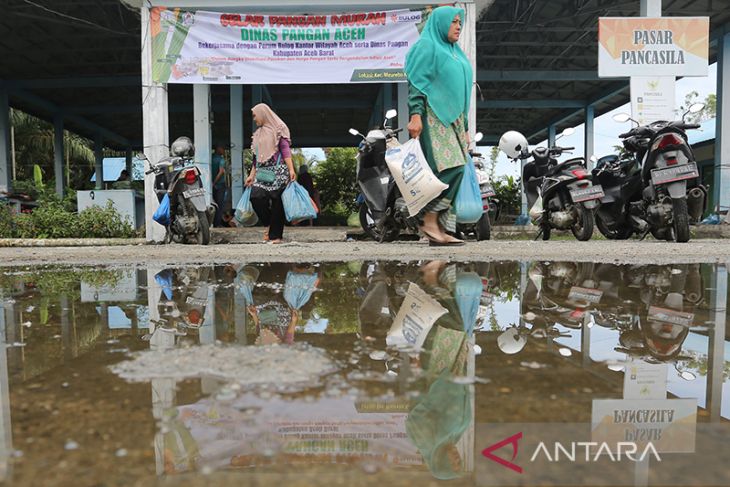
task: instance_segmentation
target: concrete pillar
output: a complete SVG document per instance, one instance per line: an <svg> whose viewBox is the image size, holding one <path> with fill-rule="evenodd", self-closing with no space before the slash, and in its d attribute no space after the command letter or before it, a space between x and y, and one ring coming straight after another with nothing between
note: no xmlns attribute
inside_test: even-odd
<svg viewBox="0 0 730 487"><path fill-rule="evenodd" d="M594 145L594 121L595 115L594 106L588 105L585 109L585 120L584 143L586 166L590 172L593 168L593 163L589 158L594 155L595 148Z"/></svg>
<svg viewBox="0 0 730 487"><path fill-rule="evenodd" d="M380 115L380 120L385 120L385 113L393 107L393 83L386 83L383 87L383 102L382 111Z"/></svg>
<svg viewBox="0 0 730 487"><path fill-rule="evenodd" d="M460 46L469 60L472 68L472 87L470 97L468 120L470 138L472 141L477 130L476 123L477 108L476 93L476 77L477 71L476 56L477 52L476 45L476 23L477 19L476 4L473 2L460 4L465 11L465 18L459 42Z"/></svg>
<svg viewBox="0 0 730 487"><path fill-rule="evenodd" d="M263 89L262 85L252 85L252 107L262 102L263 98ZM249 113L249 118L251 119L252 127L252 133L257 129L255 122L253 122L252 118Z"/></svg>
<svg viewBox="0 0 730 487"><path fill-rule="evenodd" d="M211 135L210 112L210 86L202 84L194 84L193 92L194 142L196 149L195 162L201 173L201 178L206 194L206 203L210 204L212 193L211 164L212 139Z"/></svg>
<svg viewBox="0 0 730 487"><path fill-rule="evenodd" d="M231 162L231 180L232 202L234 208L241 197L243 190L243 186L246 176L246 171L243 162L244 136L243 95L243 85L230 85L230 140L231 148L230 152Z"/></svg>
<svg viewBox="0 0 730 487"><path fill-rule="evenodd" d="M166 85L153 82L152 73L153 58L151 35L142 35L141 69L142 89L143 135L143 145L146 158L145 165L145 172L150 169L150 161L156 162L169 155L169 145L168 102ZM163 241L165 234L165 228L153 221L152 217L159 205L158 199L154 189L154 174L145 175L145 224L147 241ZM141 11L141 32L150 33L150 8L142 6Z"/></svg>
<svg viewBox="0 0 730 487"><path fill-rule="evenodd" d="M10 191L12 182L11 169L11 152L10 147L11 143L10 136L10 114L9 99L7 91L0 89L0 192Z"/></svg>
<svg viewBox="0 0 730 487"><path fill-rule="evenodd" d="M712 310L714 324L709 333L707 391L706 407L710 413L710 422L721 422L722 396L724 380L724 367L726 362L725 353L725 344L727 317L728 280L728 268L723 265L718 265L714 273L714 278L710 309Z"/></svg>
<svg viewBox="0 0 730 487"><path fill-rule="evenodd" d="M645 17L662 17L662 0L640 0L640 16Z"/></svg>
<svg viewBox="0 0 730 487"><path fill-rule="evenodd" d="M64 129L63 118L57 114L54 118L54 137L53 141L54 149L54 166L55 188L56 192L59 197L63 197L64 191L64 154Z"/></svg>
<svg viewBox="0 0 730 487"><path fill-rule="evenodd" d="M399 133L398 139L402 143L406 142L409 138L407 127L409 120L408 95L408 83L397 83L397 99L398 121L398 128L403 128L403 131Z"/></svg>
<svg viewBox="0 0 730 487"><path fill-rule="evenodd" d="M12 431L9 386L9 379L6 340L6 332L5 311L2 298L0 296L0 481L5 481L11 472L9 465L12 455L13 450L12 443Z"/></svg>
<svg viewBox="0 0 730 487"><path fill-rule="evenodd" d="M95 185L95 189L99 190L104 188L103 158L103 139L101 134L97 133L94 140L95 169L96 179Z"/></svg>
<svg viewBox="0 0 730 487"><path fill-rule="evenodd" d="M556 141L556 125L552 125L548 127L548 147L551 147L555 145Z"/></svg>
<svg viewBox="0 0 730 487"><path fill-rule="evenodd" d="M714 200L719 209L723 211L727 210L726 222L730 223L730 33L726 33L718 42L717 67L717 102L715 148L715 165L713 186Z"/></svg>
<svg viewBox="0 0 730 487"><path fill-rule="evenodd" d="M133 151L131 147L127 147L126 149L125 158L125 167L128 173L130 178L130 182L133 181L133 158L134 156Z"/></svg>

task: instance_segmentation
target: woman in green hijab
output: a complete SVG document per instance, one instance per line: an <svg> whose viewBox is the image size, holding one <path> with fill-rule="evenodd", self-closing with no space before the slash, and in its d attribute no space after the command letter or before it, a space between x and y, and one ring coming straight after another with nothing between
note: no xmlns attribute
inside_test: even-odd
<svg viewBox="0 0 730 487"><path fill-rule="evenodd" d="M405 70L409 85L409 133L412 138L419 138L421 146L431 168L441 181L450 186L423 209L421 216L423 220L422 231L434 245L462 245L463 241L446 234L456 230L456 220L451 208L459 188L467 159L469 140L467 124L473 74L470 62L457 44L464 19L464 9L445 6L434 9L429 17L418 42L413 45L406 58Z"/></svg>

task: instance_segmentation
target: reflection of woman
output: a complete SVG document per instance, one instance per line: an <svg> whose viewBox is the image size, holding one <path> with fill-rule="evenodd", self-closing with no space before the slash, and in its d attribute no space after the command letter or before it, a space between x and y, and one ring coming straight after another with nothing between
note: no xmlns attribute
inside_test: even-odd
<svg viewBox="0 0 730 487"><path fill-rule="evenodd" d="M472 70L470 62L457 44L464 18L464 10L452 7L438 7L431 13L419 40L407 54L405 68L409 84L409 133L412 138L419 138L422 150L431 168L441 181L450 186L443 193L426 206L420 215L423 219L422 231L433 245L460 245L464 242L452 237L444 231L456 232L455 216L451 209L462 178L466 162L469 139L467 123L472 84Z"/></svg>
<svg viewBox="0 0 730 487"><path fill-rule="evenodd" d="M253 107L252 111L254 120L258 127L252 138L252 147L254 159L251 173L246 181L246 186L253 186L251 197L251 202L258 217L267 228L264 239L273 243L282 243L285 216L282 199L282 194L288 183L296 179L290 148L291 138L288 127L271 109L268 105L262 103Z"/></svg>
<svg viewBox="0 0 730 487"><path fill-rule="evenodd" d="M471 326L463 321L463 314L455 296L458 285L458 278L455 266L447 266L442 262L431 262L422 267L424 288L449 311L436 322L425 343L424 365L428 391L417 403L410 413L406 423L406 430L409 437L418 448L431 472L437 479L453 479L463 474L463 462L456 445L472 421L471 392L469 385L455 382L452 378L465 375L469 351L468 330Z"/></svg>

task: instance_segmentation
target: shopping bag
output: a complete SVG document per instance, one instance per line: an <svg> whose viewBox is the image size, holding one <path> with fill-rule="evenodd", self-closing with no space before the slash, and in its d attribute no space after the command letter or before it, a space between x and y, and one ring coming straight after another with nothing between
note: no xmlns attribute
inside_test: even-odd
<svg viewBox="0 0 730 487"><path fill-rule="evenodd" d="M254 210L250 200L251 194L251 187L247 187L244 191L236 207L235 214L235 218L242 226L255 226L258 222L258 217Z"/></svg>
<svg viewBox="0 0 730 487"><path fill-rule="evenodd" d="M455 298L463 324L463 329L468 335L472 334L479 312L480 300L483 289L483 284L479 275L474 272L465 272L457 274L455 286Z"/></svg>
<svg viewBox="0 0 730 487"><path fill-rule="evenodd" d="M170 224L170 202L169 195L165 194L161 201L159 206L153 215L153 220L160 224L160 225L167 226Z"/></svg>
<svg viewBox="0 0 730 487"><path fill-rule="evenodd" d="M459 223L476 223L481 217L483 213L483 206L477 176L473 162L470 156L467 156L467 160L462 179L454 204L454 211L456 215L456 221Z"/></svg>
<svg viewBox="0 0 730 487"><path fill-rule="evenodd" d="M538 192L539 194L538 198L532 207L529 211L529 216L533 223L534 224L539 223L543 214L543 201L540 192Z"/></svg>
<svg viewBox="0 0 730 487"><path fill-rule="evenodd" d="M282 194L282 200L287 221L290 222L317 218L317 212L306 189L295 181L289 184Z"/></svg>
<svg viewBox="0 0 730 487"><path fill-rule="evenodd" d="M287 303L292 309L299 310L310 300L316 288L319 277L317 274L296 273L291 271L287 273L284 290L284 297Z"/></svg>
<svg viewBox="0 0 730 487"><path fill-rule="evenodd" d="M435 198L439 196L449 186L439 180L431 169L423 153L418 139L412 139L402 145L388 149L385 156L388 167L403 197L410 216L415 216Z"/></svg>

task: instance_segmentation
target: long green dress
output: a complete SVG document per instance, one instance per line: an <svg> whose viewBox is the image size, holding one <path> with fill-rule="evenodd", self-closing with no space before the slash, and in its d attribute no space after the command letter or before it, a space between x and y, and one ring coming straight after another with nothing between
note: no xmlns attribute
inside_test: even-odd
<svg viewBox="0 0 730 487"><path fill-rule="evenodd" d="M425 95L409 82L409 112L411 116L415 114L421 115L423 129L419 138L422 149L430 167L439 179L450 186L440 196L436 198L423 209L420 216L433 212L439 213L439 222L448 231L454 232L456 228L456 218L452 210L452 203L456 197L463 175L468 148L465 135L468 128L466 118L462 115L447 127L436 117L428 103Z"/></svg>

